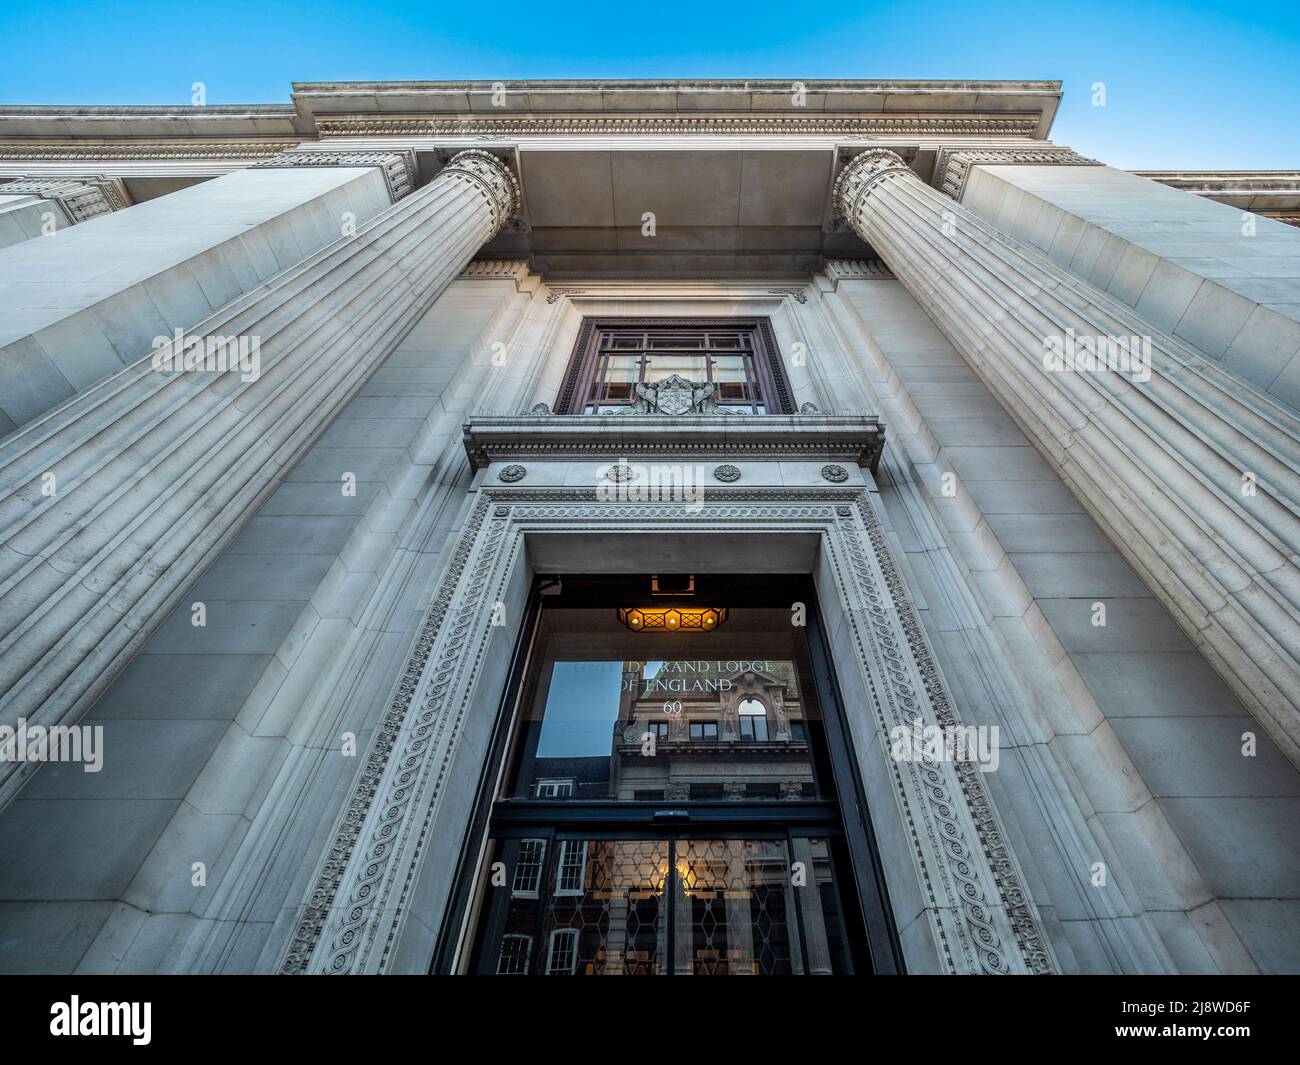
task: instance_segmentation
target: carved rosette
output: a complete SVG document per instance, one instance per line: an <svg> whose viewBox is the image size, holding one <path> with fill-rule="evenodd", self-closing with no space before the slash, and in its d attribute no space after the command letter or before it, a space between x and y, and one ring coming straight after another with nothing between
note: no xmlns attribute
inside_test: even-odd
<svg viewBox="0 0 1300 1065"><path fill-rule="evenodd" d="M837 177L833 189L832 198L837 214L851 224L858 204L876 183L891 173L910 172L910 168L897 153L885 148L873 148L863 152L850 161Z"/></svg>
<svg viewBox="0 0 1300 1065"><path fill-rule="evenodd" d="M514 175L500 159L484 150L468 149L454 156L438 176L462 174L481 186L493 208L494 214L494 232L498 231L518 211L521 200L520 188Z"/></svg>

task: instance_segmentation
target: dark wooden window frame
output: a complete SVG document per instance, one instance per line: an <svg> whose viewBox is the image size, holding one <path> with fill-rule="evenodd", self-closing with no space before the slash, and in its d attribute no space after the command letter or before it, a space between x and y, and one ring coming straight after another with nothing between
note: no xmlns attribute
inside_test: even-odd
<svg viewBox="0 0 1300 1065"><path fill-rule="evenodd" d="M557 414L581 414L591 390L596 369L597 340L602 330L660 328L667 330L688 331L695 329L731 330L750 329L755 333L754 365L765 406L769 414L795 413L794 401L770 319L762 316L731 318L708 318L648 317L642 318L606 317L584 318L553 410Z"/></svg>

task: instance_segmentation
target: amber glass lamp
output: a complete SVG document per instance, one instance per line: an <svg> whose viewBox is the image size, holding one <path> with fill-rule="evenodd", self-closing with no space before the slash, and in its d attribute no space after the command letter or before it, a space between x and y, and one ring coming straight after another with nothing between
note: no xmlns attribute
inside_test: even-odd
<svg viewBox="0 0 1300 1065"><path fill-rule="evenodd" d="M728 612L726 608L683 606L665 607L620 607L617 612L620 622L633 631L678 632L706 632L714 630L726 620Z"/></svg>

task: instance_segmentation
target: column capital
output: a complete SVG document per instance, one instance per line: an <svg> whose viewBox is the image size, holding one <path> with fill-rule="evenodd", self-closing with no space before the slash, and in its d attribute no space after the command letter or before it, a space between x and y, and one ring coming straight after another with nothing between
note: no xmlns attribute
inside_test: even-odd
<svg viewBox="0 0 1300 1065"><path fill-rule="evenodd" d="M377 166L381 168L394 203L414 191L418 174L414 149L389 149L385 150L363 149L322 150L303 148L291 150L256 164L249 169L297 167L358 167Z"/></svg>
<svg viewBox="0 0 1300 1065"><path fill-rule="evenodd" d="M932 182L933 187L956 200L961 200L967 178L971 167L979 164L1000 165L1076 165L1097 166L1104 165L1067 147L1041 144L1033 145L987 148L948 147L940 150L936 160Z"/></svg>
<svg viewBox="0 0 1300 1065"><path fill-rule="evenodd" d="M869 148L857 155L847 164L836 178L832 193L832 200L837 216L846 220L852 225L856 206L874 184L888 174L898 172L910 172L909 166L896 152L883 148Z"/></svg>
<svg viewBox="0 0 1300 1065"><path fill-rule="evenodd" d="M521 191L517 180L507 165L495 155L480 149L466 149L452 157L440 174L461 173L478 183L487 193L497 213L496 223L499 228L518 212L521 204Z"/></svg>
<svg viewBox="0 0 1300 1065"><path fill-rule="evenodd" d="M83 178L77 177L23 178L0 184L0 195L29 195L58 202L73 223L79 223L102 214L110 213L132 205L133 201L120 179L93 176Z"/></svg>

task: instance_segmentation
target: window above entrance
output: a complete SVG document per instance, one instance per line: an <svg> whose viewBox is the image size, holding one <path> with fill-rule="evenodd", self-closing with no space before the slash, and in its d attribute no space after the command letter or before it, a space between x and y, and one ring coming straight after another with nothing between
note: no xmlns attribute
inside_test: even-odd
<svg viewBox="0 0 1300 1065"><path fill-rule="evenodd" d="M769 319L663 319L588 319L583 324L555 411L561 414L748 414L791 413L794 408Z"/></svg>

